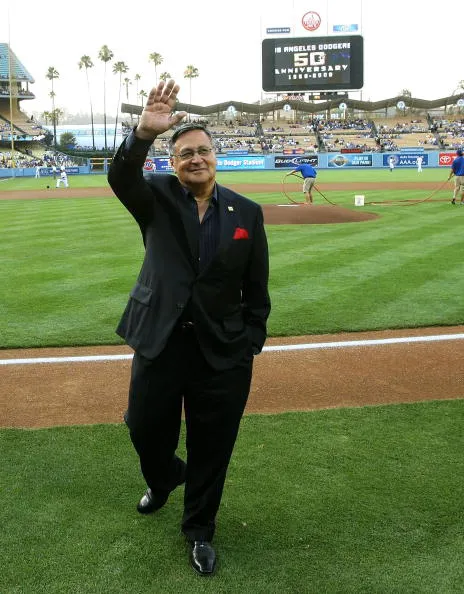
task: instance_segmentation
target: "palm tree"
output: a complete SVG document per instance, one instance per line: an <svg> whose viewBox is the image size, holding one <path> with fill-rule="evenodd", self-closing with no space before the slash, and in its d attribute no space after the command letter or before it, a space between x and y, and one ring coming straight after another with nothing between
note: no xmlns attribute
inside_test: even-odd
<svg viewBox="0 0 464 594"><path fill-rule="evenodd" d="M141 75L139 74L135 74L134 78L136 85L136 103L139 96L139 82L141 78ZM139 122L140 118L139 114L137 117L137 123Z"/></svg>
<svg viewBox="0 0 464 594"><path fill-rule="evenodd" d="M162 74L161 72L159 79L165 82L173 77L171 75L169 72L163 72Z"/></svg>
<svg viewBox="0 0 464 594"><path fill-rule="evenodd" d="M451 94L452 95L456 94L457 92L461 93L464 92L464 80L460 80L457 84L456 88L455 88Z"/></svg>
<svg viewBox="0 0 464 594"><path fill-rule="evenodd" d="M136 84L136 96L140 95L139 94L139 82L141 78L141 75L139 74L135 74L134 76L134 80Z"/></svg>
<svg viewBox="0 0 464 594"><path fill-rule="evenodd" d="M129 87L132 83L130 79L127 77L125 77L123 82L126 90L126 101L129 102ZM133 114L131 112L130 117L132 123L133 118Z"/></svg>
<svg viewBox="0 0 464 594"><path fill-rule="evenodd" d="M129 101L129 87L132 83L130 79L127 77L123 80L126 91L126 100Z"/></svg>
<svg viewBox="0 0 464 594"><path fill-rule="evenodd" d="M155 71L155 85L156 87L158 83L157 74L157 66L161 64L163 61L163 57L158 53L154 52L149 55L149 61L151 61L154 63Z"/></svg>
<svg viewBox="0 0 464 594"><path fill-rule="evenodd" d="M90 89L90 85L88 73L88 69L93 67L94 65L91 59L88 55L83 55L78 63L79 69L85 68L85 71L87 83L90 106L91 121L92 137L93 148L95 151L95 143L94 122L93 107Z"/></svg>
<svg viewBox="0 0 464 594"><path fill-rule="evenodd" d="M55 97L56 95L54 91L54 79L58 79L60 75L56 69L52 66L48 68L48 70L45 77L51 81L51 91L49 95L52 100L52 113L56 112L55 111ZM57 120L53 119L54 140L54 144L55 150L57 145L56 130L56 121Z"/></svg>
<svg viewBox="0 0 464 594"><path fill-rule="evenodd" d="M188 78L189 80L189 97L190 97L189 101L190 105L189 110L189 115L188 119L190 122L190 113L192 101L191 82L193 78L197 78L199 76L199 72L197 68L196 67L192 65L188 65L185 70L184 73L184 78Z"/></svg>
<svg viewBox="0 0 464 594"><path fill-rule="evenodd" d="M117 106L115 126L113 146L113 152L115 151L116 141L117 128L120 105L120 100L122 85L122 75L126 73L129 69L127 65L122 61L118 61L113 66L113 74L119 74L119 82L118 101Z"/></svg>
<svg viewBox="0 0 464 594"><path fill-rule="evenodd" d="M63 110L59 108L55 108L50 114L50 118L53 124L54 128L55 132L56 130L56 126L57 126L64 115L64 111Z"/></svg>
<svg viewBox="0 0 464 594"><path fill-rule="evenodd" d="M52 115L50 111L45 111L41 114L41 118L45 121L45 125L48 125L48 122L51 121Z"/></svg>
<svg viewBox="0 0 464 594"><path fill-rule="evenodd" d="M148 97L147 96L147 93L143 90L142 89L139 93L139 95L141 99L141 104L142 108L144 104L144 98Z"/></svg>
<svg viewBox="0 0 464 594"><path fill-rule="evenodd" d="M103 45L99 52L99 59L104 62L104 102L103 100L104 106L104 129L105 147L105 151L107 151L107 133L106 124L107 120L106 113L106 76L107 64L113 57L113 52L109 49L107 45Z"/></svg>

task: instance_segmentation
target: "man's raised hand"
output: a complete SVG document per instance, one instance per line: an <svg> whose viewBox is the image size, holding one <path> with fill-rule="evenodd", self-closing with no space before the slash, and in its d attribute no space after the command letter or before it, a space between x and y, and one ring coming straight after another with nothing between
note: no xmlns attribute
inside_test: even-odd
<svg viewBox="0 0 464 594"><path fill-rule="evenodd" d="M174 109L177 101L177 96L180 87L172 79L166 82L162 81L155 87L151 89L144 108L138 125L135 132L137 137L146 140L154 140L155 137L165 132L180 122L187 114L187 112L182 112L174 113Z"/></svg>

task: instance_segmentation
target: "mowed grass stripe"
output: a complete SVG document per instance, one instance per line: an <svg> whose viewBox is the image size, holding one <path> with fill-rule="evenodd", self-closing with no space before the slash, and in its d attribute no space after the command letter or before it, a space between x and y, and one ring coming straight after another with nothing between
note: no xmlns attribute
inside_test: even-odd
<svg viewBox="0 0 464 594"><path fill-rule="evenodd" d="M29 346L58 345L64 341L69 344L101 344L119 341L114 332L114 328L135 277L138 264L143 256L143 248L137 226L130 223L131 216L114 200L75 200L9 202L8 212L17 222L13 229L3 217L1 235L3 270L8 281L0 289L5 317L8 321L1 330L2 346L22 346L26 327ZM103 332L95 331L95 321L106 328ZM14 295L9 290L9 286L14 287Z"/></svg>
<svg viewBox="0 0 464 594"><path fill-rule="evenodd" d="M461 287L461 252L460 220L455 218L453 213L446 212L441 225L431 223L431 216L413 218L414 225L408 228L383 227L375 232L362 224L337 226L337 230L330 234L330 241L324 241L328 230L311 227L312 232L308 233L303 229L296 231L289 251L284 251L292 232L289 228L271 231L272 236L271 247L273 270L271 277L271 290L274 297L273 322L288 334L296 333L299 325L309 333L343 331L348 326L355 330L370 328L413 326L431 324L451 324L463 318L464 312L455 294L454 285ZM442 307L432 306L450 279L457 279L447 294L442 296ZM423 306L415 310L412 304L420 302Z"/></svg>
<svg viewBox="0 0 464 594"><path fill-rule="evenodd" d="M291 271L304 282L304 276L312 271L316 274L317 285L352 279L360 274L376 275L380 272L392 270L424 255L429 255L432 267L439 256L447 256L441 250L447 250L451 253L463 244L461 238L455 227L450 227L443 230L432 224L427 219L422 226L417 219L416 227L402 228L395 231L384 228L368 231L358 225L355 229L347 225L340 226L330 234L330 243L319 237L320 233L308 233L305 228L294 232L288 227L278 232L271 230L272 241L271 252L277 262L273 264L273 270L278 272L292 264ZM344 291L344 286L340 283L339 289ZM283 279L278 273L277 278Z"/></svg>
<svg viewBox="0 0 464 594"><path fill-rule="evenodd" d="M402 291L397 293L397 297L381 303L367 315L363 317L361 325L376 325L380 328L387 327L388 321L395 320L395 326L389 326L398 328L406 327L409 320L414 320L413 326L436 325L454 325L456 320L462 320L464 316L464 307L461 294L462 286L457 280L454 284L448 279L453 276L457 279L461 279L464 274L464 262L455 262L445 271L426 259L423 263L429 271L429 280L414 286L414 271L410 268L405 270L401 280L411 271L411 280L409 284L404 283ZM448 288L447 292L443 293L443 287L445 283ZM435 310L434 315L430 315L431 306Z"/></svg>
<svg viewBox="0 0 464 594"><path fill-rule="evenodd" d="M450 262L446 270L435 264L434 256L439 264L449 252L449 246L438 249L428 250L429 254L412 256L405 262L387 258L384 266L380 263L386 256L379 254L370 267L367 261L357 264L334 266L332 262L328 263L329 270L321 274L319 270L321 263L316 261L313 266L300 266L288 272L283 287L274 291L273 323L286 330L287 334L297 333L299 326L302 333L319 333L344 331L348 325L352 330L391 328L454 324L464 316L464 308L459 295L464 264L460 261ZM304 267L308 276L314 279L312 288L300 279ZM449 284L449 277L457 279L454 285ZM448 292L444 295L443 286L448 286Z"/></svg>
<svg viewBox="0 0 464 594"><path fill-rule="evenodd" d="M462 502L464 400L446 401L245 417L230 466L215 539L220 571L212 581L201 581L188 567L187 550L179 533L183 488L176 490L163 510L150 517L141 517L134 508L144 486L124 424L32 430L9 429L0 431L3 464L0 468L3 504L0 511L4 549L0 586L1 592L100 592L231 593L258 592L264 594L312 592L412 592L449 594L462 591L464 554ZM186 455L182 445L178 455Z"/></svg>
<svg viewBox="0 0 464 594"><path fill-rule="evenodd" d="M383 324L393 327L435 324L441 322L453 324L462 323L464 315L448 295L464 291L464 277L457 278L453 268L460 254L462 216L459 207L431 202L411 207L369 207L370 211L381 214L377 220L345 224L268 226L271 266L270 286L273 308L269 323L270 335L306 334L339 331L378 329ZM114 331L143 258L143 247L138 226L115 198L94 199L76 199L0 201L0 245L6 282L0 289L3 324L1 328L2 346L10 347L70 344L97 344L120 342ZM409 295L410 303L421 302L422 308L417 318L403 293L400 284ZM427 305L431 266L434 270L433 300ZM389 199L408 192L388 192ZM436 302L441 300L447 308L436 308Z"/></svg>

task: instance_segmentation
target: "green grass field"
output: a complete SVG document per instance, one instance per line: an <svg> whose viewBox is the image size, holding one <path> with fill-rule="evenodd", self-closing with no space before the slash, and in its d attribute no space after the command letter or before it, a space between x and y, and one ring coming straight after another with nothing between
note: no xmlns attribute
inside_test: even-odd
<svg viewBox="0 0 464 594"><path fill-rule="evenodd" d="M144 487L126 429L122 424L35 430L9 429L0 430L2 503L0 514L2 529L0 592L7 594L110 594L228 593L291 594L450 594L464 591L463 447L464 399L411 404L245 417L228 476L217 529L218 575L209 581L196 576L188 566L186 550L179 532L183 490L175 491L166 507L153 517L141 517L134 509ZM420 206L363 206L381 216L377 220L339 225L269 226L272 311L269 326L273 336L464 323L464 277L461 253L464 207L451 207L449 185ZM69 177L72 187L93 185L95 199L0 200L0 251L3 271L0 289L0 344L1 348L119 343L114 330L144 255L137 226L116 199L99 197L98 189L107 185L104 176ZM444 170L399 171L322 171L318 181L430 181L437 189L448 176ZM367 201L425 199L433 190L328 192L327 196L338 204L352 209L354 194L364 193ZM234 173L219 174L221 184L281 182L282 173ZM43 188L44 180L18 179L0 182L0 190ZM284 197L279 193L249 196L262 203L283 203ZM311 372L308 368L308 391L311 387Z"/></svg>
<svg viewBox="0 0 464 594"><path fill-rule="evenodd" d="M437 187L448 178L448 168L436 168L424 169L420 175L415 169L396 169L392 174L388 169L382 170L363 170L329 169L318 172L318 182L323 184L329 182L351 182L406 181L413 182L424 181L437 183ZM219 172L217 176L219 182L225 185L241 183L253 184L270 183L281 183L288 170L262 171L241 171ZM44 189L48 185L53 186L53 180L50 176L37 179L30 177L0 179L0 191L32 189ZM69 176L70 186L75 187L102 187L107 186L106 175L80 175L78 176ZM295 177L290 179L295 181Z"/></svg>
<svg viewBox="0 0 464 594"><path fill-rule="evenodd" d="M463 481L463 438L464 408L461 401L445 401L422 404L389 406L245 417L228 476L217 528L218 574L208 581L195 575L188 565L187 551L178 528L182 509L182 488L174 492L165 508L153 516L141 517L134 507L144 488L125 428L120 425L73 427L29 431L1 430L2 538L0 589L2 593L52 594L85 593L234 593L287 594L312 593L403 593L432 594L461 593L464 580Z"/></svg>
<svg viewBox="0 0 464 594"><path fill-rule="evenodd" d="M362 208L381 215L377 220L359 223L320 225L277 225L268 227L271 262L270 288L273 305L268 330L271 336L327 333L393 328L461 324L464 319L464 277L461 253L464 210L449 204L450 186L434 194L434 199L414 206L366 206ZM0 200L0 247L2 258L3 281L0 288L1 318L1 347L28 347L119 343L114 330L140 266L143 253L138 227L116 199L98 197L98 188L107 185L105 176L70 177L73 188L91 182L95 188L95 199ZM319 183L334 181L372 181L397 179L402 181L427 179L438 189L447 177L443 170L426 170L421 177L415 170L358 172L322 171ZM425 199L435 190L355 190L364 193L366 202L389 200ZM276 182L282 179L281 172L233 173L219 175L222 183ZM41 188L44 182L33 178L0 182L0 190ZM337 205L355 208L353 190L327 192L327 197ZM286 197L278 191L273 193L249 195L261 203L286 203Z"/></svg>

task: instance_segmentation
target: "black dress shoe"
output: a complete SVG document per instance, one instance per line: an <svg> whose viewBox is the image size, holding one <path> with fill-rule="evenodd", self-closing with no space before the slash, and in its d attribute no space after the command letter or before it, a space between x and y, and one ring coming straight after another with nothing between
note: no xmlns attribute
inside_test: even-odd
<svg viewBox="0 0 464 594"><path fill-rule="evenodd" d="M145 493L140 500L137 506L137 511L142 514L148 514L158 510L164 506L168 499L171 491L155 493L148 487ZM177 484L175 488L185 483L186 475L186 471L185 464L183 464Z"/></svg>
<svg viewBox="0 0 464 594"><path fill-rule="evenodd" d="M163 495L157 494L155 495L149 487L139 502L137 506L137 511L142 514L148 514L158 510L165 505L170 493L162 494Z"/></svg>
<svg viewBox="0 0 464 594"><path fill-rule="evenodd" d="M206 541L195 541L190 543L191 547L190 556L190 563L192 567L199 575L206 576L210 576L214 573L216 565L216 554L210 543Z"/></svg>

